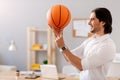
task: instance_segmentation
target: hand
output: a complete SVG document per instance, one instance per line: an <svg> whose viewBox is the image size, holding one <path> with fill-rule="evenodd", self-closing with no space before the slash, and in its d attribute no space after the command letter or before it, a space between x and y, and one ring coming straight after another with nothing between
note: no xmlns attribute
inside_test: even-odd
<svg viewBox="0 0 120 80"><path fill-rule="evenodd" d="M63 30L61 30L55 29L57 30L54 29L53 31L55 35L56 39L55 40L58 47L61 48L66 44L64 44L63 35Z"/></svg>
<svg viewBox="0 0 120 80"><path fill-rule="evenodd" d="M60 36L63 32L63 30L58 28L52 28L53 31L55 35L55 37Z"/></svg>

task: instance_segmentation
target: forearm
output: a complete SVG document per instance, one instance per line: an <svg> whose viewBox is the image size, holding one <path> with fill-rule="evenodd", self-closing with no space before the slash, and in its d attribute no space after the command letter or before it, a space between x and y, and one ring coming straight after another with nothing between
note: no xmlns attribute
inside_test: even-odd
<svg viewBox="0 0 120 80"><path fill-rule="evenodd" d="M62 54L65 59L65 60L69 62L69 61L66 55L64 54Z"/></svg>
<svg viewBox="0 0 120 80"><path fill-rule="evenodd" d="M58 34L60 35L56 36L56 43L58 47L58 48L62 49L62 53L65 59L68 61L77 68L81 71L82 69L83 71L81 63L81 59L74 55L69 51L70 50L66 48L64 42L62 34Z"/></svg>
<svg viewBox="0 0 120 80"><path fill-rule="evenodd" d="M81 63L81 59L74 55L67 49L61 53L63 54L63 55L68 62L69 62L81 71L83 70L82 67Z"/></svg>

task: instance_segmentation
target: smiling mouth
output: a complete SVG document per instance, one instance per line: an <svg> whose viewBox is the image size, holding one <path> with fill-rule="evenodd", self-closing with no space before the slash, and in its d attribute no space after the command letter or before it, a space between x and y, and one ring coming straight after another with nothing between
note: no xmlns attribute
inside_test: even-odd
<svg viewBox="0 0 120 80"><path fill-rule="evenodd" d="M90 26L91 31L93 28L93 26Z"/></svg>
<svg viewBox="0 0 120 80"><path fill-rule="evenodd" d="M90 32L93 32L94 28L92 25L90 28Z"/></svg>

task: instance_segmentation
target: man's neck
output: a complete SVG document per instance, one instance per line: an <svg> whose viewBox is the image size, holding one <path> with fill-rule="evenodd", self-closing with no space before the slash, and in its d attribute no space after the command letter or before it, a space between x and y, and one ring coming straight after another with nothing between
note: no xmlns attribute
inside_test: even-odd
<svg viewBox="0 0 120 80"><path fill-rule="evenodd" d="M95 37L98 38L102 36L106 34L102 33L97 34L96 32Z"/></svg>

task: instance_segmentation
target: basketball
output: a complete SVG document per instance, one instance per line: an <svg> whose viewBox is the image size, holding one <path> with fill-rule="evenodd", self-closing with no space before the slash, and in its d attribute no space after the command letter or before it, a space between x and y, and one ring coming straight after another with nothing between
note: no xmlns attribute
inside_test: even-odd
<svg viewBox="0 0 120 80"><path fill-rule="evenodd" d="M47 18L48 24L51 28L56 30L59 31L63 29L69 24L71 17L70 11L69 10L66 6L59 4L53 6L48 10L47 14Z"/></svg>

